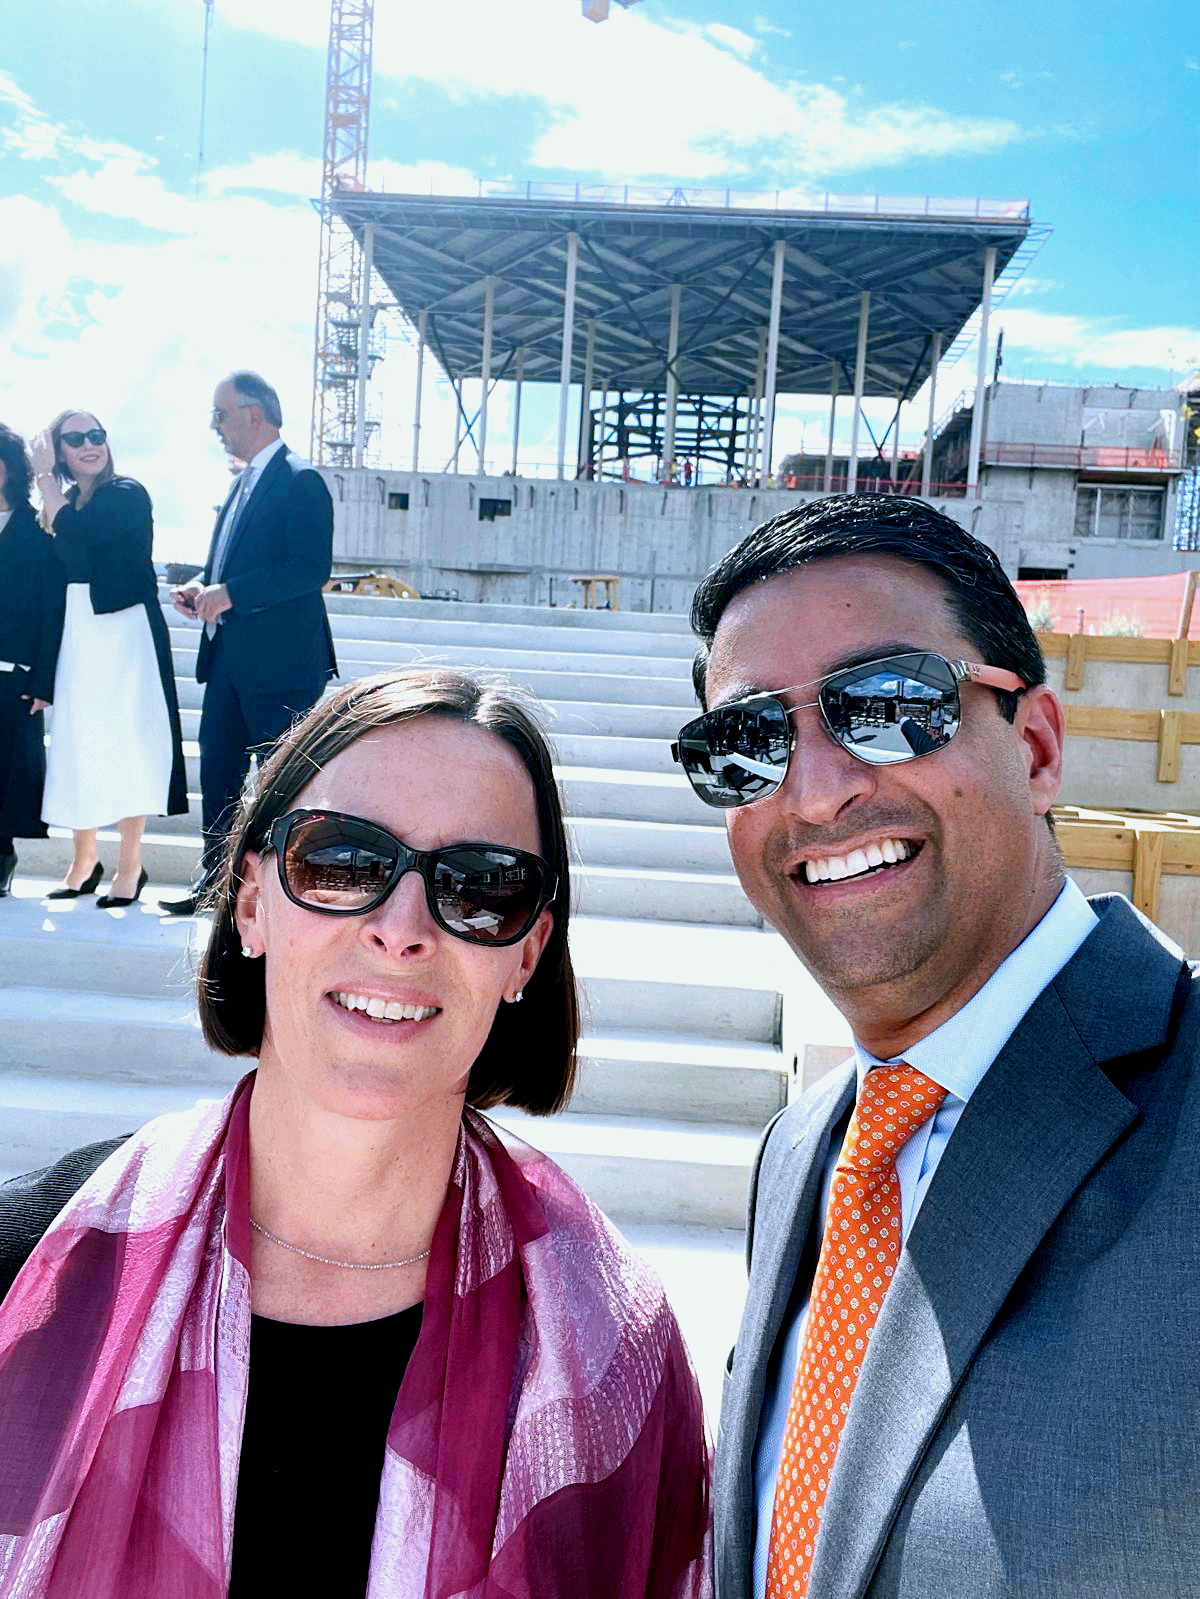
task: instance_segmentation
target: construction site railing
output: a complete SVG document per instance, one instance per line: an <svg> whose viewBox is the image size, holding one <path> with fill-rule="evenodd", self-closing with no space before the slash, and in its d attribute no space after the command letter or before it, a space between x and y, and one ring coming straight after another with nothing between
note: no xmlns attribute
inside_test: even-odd
<svg viewBox="0 0 1200 1599"><path fill-rule="evenodd" d="M1097 445L1078 446L985 441L982 458L986 464L995 465L1073 468L1079 470L1147 471L1162 472L1180 469L1180 452L1159 445L1136 447Z"/></svg>
<svg viewBox="0 0 1200 1599"><path fill-rule="evenodd" d="M509 198L579 204L607 204L831 213L857 215L912 216L1021 222L1029 219L1029 201L903 195L849 194L782 189L760 191L680 186L626 185L478 180L478 198Z"/></svg>

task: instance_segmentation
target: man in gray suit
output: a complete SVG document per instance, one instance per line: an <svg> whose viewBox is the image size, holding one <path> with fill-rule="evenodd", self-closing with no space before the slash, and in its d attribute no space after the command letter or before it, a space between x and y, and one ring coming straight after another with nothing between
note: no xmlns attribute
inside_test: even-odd
<svg viewBox="0 0 1200 1599"><path fill-rule="evenodd" d="M1200 1223L1200 993L1182 953L1116 895L1088 902L1064 873L1049 814L1059 786L1064 720L1021 605L993 554L950 521L919 501L841 495L796 509L755 531L707 576L696 595L697 689L707 713L682 731L677 751L701 798L725 809L731 852L745 890L851 1022L856 1052L777 1117L763 1137L749 1196L749 1300L725 1382L714 1486L719 1599L1163 1599L1200 1595ZM859 1159L862 1138L887 1122L901 1076L926 1097L875 1163ZM911 706L939 728L939 747L914 750L894 732Z"/></svg>

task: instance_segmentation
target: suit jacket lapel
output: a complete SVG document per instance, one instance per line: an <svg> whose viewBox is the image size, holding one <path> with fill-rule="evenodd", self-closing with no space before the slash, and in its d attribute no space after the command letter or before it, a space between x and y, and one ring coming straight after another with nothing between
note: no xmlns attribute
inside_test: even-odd
<svg viewBox="0 0 1200 1599"><path fill-rule="evenodd" d="M206 581L211 581L221 530L240 490L243 474L238 474L232 481L226 498L217 514L211 538L205 569Z"/></svg>
<svg viewBox="0 0 1200 1599"><path fill-rule="evenodd" d="M233 555L263 503L268 484L281 469L287 453L285 445L274 453L259 473L232 533L228 547L224 554L223 571L228 574ZM239 492L244 478L244 474L237 479L234 488L235 495Z"/></svg>
<svg viewBox="0 0 1200 1599"><path fill-rule="evenodd" d="M880 1314L845 1430L826 1506L810 1587L811 1599L855 1599L864 1593L909 1484L960 1382L1023 1269L1077 1189L1138 1114L1096 1062L1134 1053L1164 1040L1179 959L1147 934L1132 908L1118 901L1064 971L1039 997L976 1090L940 1162Z"/></svg>
<svg viewBox="0 0 1200 1599"><path fill-rule="evenodd" d="M789 1134L791 1117L773 1132L759 1170L754 1209L753 1250L747 1299L736 1347L733 1376L720 1417L717 1475L720 1589L736 1596L749 1591L755 1512L753 1501L753 1461L769 1365L804 1255L820 1193L823 1172L833 1130L847 1113L854 1097L855 1074L853 1061L823 1082L810 1101L809 1114L797 1132Z"/></svg>

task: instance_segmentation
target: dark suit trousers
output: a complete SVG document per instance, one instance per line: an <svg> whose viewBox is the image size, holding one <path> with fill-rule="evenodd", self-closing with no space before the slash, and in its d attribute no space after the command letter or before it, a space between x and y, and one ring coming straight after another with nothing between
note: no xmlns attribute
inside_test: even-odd
<svg viewBox="0 0 1200 1599"><path fill-rule="evenodd" d="M216 871L226 834L233 819L237 803L253 755L262 763L273 744L297 716L308 710L321 695L325 677L316 678L306 687L273 694L236 681L218 630L205 689L199 734L204 849L200 868L202 880L207 881Z"/></svg>

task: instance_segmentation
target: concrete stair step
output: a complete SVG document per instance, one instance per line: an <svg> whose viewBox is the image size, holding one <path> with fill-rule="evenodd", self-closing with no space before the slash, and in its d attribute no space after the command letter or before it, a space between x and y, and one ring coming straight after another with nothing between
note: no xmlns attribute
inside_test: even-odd
<svg viewBox="0 0 1200 1599"><path fill-rule="evenodd" d="M631 836L624 854L618 845L612 852L623 864L576 864L573 873L573 913L752 927L762 925L732 872L626 865L640 846ZM189 832L144 835L143 857L150 880L143 894L144 905L154 907L160 897L181 897L200 853L199 832ZM39 898L58 885L71 853L66 837L53 836L47 840L22 842L15 892L24 898ZM118 841L115 834L99 833L101 855L110 871L115 863ZM640 824L626 824L632 831Z"/></svg>
<svg viewBox="0 0 1200 1599"><path fill-rule="evenodd" d="M686 684L690 695L690 661L682 657L605 654L565 649L557 639L543 644L530 641L523 647L498 647L467 642L457 645L436 645L402 640L345 640L340 649L335 639L335 650L344 673L352 676L363 675L341 665L344 661L369 662L373 671L413 664L445 664L469 668L484 668L518 677L528 673L551 671L576 675L583 679L608 679L614 677L635 677ZM198 647L197 630L185 624L169 629L177 673L193 674L188 658ZM589 698L604 697L593 693ZM670 703L661 699L653 703Z"/></svg>
<svg viewBox="0 0 1200 1599"><path fill-rule="evenodd" d="M677 1032L726 1041L774 1043L778 1036L778 1001L770 965L763 967L762 956L775 937L750 928L708 927L583 916L572 920L571 945L574 963L582 984L589 1028ZM209 925L204 919L181 920L161 917L150 899L121 911L98 911L92 898L48 904L22 895L7 901L0 941L0 987L15 990L33 980L41 988L187 1002L193 974Z"/></svg>
<svg viewBox="0 0 1200 1599"><path fill-rule="evenodd" d="M8 983L0 996L0 1088L10 1073L26 1099L13 1087L0 1105L42 1103L37 1084L56 1082L68 1065L71 1083L89 1085L74 1100L54 1099L51 1107L91 1105L115 1094L119 1113L130 1126L200 1095L221 1095L252 1063L208 1050L196 1019L190 989L167 996L140 996ZM587 1034L581 1042L577 1089L567 1113L664 1117L683 1122L709 1122L758 1129L787 1099L782 1057L772 1045L709 1041L693 1034L616 1030Z"/></svg>
<svg viewBox="0 0 1200 1599"><path fill-rule="evenodd" d="M597 1204L618 1222L682 1224L734 1228L744 1224L747 1182L759 1140L759 1133L717 1126L682 1127L670 1121L580 1115L541 1119L503 1108L492 1113L497 1122L552 1157L574 1177Z"/></svg>
<svg viewBox="0 0 1200 1599"><path fill-rule="evenodd" d="M574 846L575 858L586 866L648 866L667 871L714 872L726 877L732 872L726 835L718 813L697 803L698 816L687 822L652 822L633 817L590 815L567 815L567 832ZM147 869L153 882L176 883L185 881L193 868L184 865L182 877L177 874L177 863L189 853L200 854L200 796L193 791L187 816L152 816L142 840ZM17 850L20 876L49 877L53 888L70 856L69 832L51 827L49 839L20 839ZM100 856L111 869L119 842L115 828L99 829ZM577 790L580 802L598 805L606 790L593 791L581 782ZM156 857L162 863L157 869L152 862Z"/></svg>
<svg viewBox="0 0 1200 1599"><path fill-rule="evenodd" d="M542 624L498 622L471 617L455 618L426 618L406 608L398 616L331 613L330 620L335 642L407 642L431 649L452 648L488 648L517 651L543 650L618 656L623 655L690 662L696 645L689 635L648 630L622 630L576 627L568 631Z"/></svg>
<svg viewBox="0 0 1200 1599"><path fill-rule="evenodd" d="M688 678L621 676L600 673L539 669L504 669L500 675L551 707L561 700L594 704L667 707L678 712L674 725L661 734L669 739L696 712L695 698ZM177 689L184 718L190 710L198 713L202 701L203 687L195 682L195 653L175 648L174 655ZM333 687L339 687L366 675L409 663L404 661L362 660L339 655L340 676ZM471 661L456 663L471 667Z"/></svg>
<svg viewBox="0 0 1200 1599"><path fill-rule="evenodd" d="M436 600L398 601L389 597L329 593L323 597L335 634L341 617L377 617L403 625L404 617L453 621L463 620L587 632L595 630L616 633L641 632L692 637L688 617L682 613L590 610L568 606L542 606ZM173 622L183 620L170 602L168 586L164 582L158 588L165 615Z"/></svg>
<svg viewBox="0 0 1200 1599"><path fill-rule="evenodd" d="M758 1141L754 1130L697 1124L686 1126L663 1120L635 1122L628 1118L582 1114L539 1119L505 1108L492 1113L497 1123L553 1157L582 1184L593 1200L617 1220L734 1228L743 1221L747 1177ZM4 1130L0 1167L11 1173L42 1167L80 1144L124 1135L154 1116L216 1095L207 1085L179 1084L169 1089L86 1079L0 1072L0 1105Z"/></svg>

